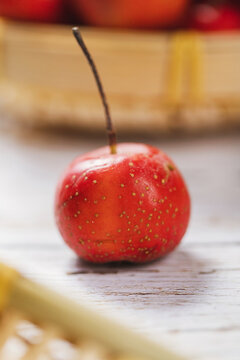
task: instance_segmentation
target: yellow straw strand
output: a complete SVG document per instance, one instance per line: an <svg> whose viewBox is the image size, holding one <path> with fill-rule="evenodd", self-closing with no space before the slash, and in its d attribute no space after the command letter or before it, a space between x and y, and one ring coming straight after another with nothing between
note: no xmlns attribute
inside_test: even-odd
<svg viewBox="0 0 240 360"><path fill-rule="evenodd" d="M7 306L10 296L11 290L16 280L19 276L19 274L13 269L0 263L0 312Z"/></svg>
<svg viewBox="0 0 240 360"><path fill-rule="evenodd" d="M191 65L190 72L191 70L190 83L190 95L192 100L196 102L200 102L202 101L204 96L203 83L203 76L204 72L203 65L204 64L203 59L203 53L202 42L200 38L197 34L193 34L192 37L192 43L189 50L190 50Z"/></svg>
<svg viewBox="0 0 240 360"><path fill-rule="evenodd" d="M190 99L196 102L202 100L203 96L203 68L202 43L199 35L195 33L188 33L180 32L173 36L171 53L167 91L168 100L171 105L177 105L186 100L186 97L184 93L184 82L186 82L188 92L187 95Z"/></svg>

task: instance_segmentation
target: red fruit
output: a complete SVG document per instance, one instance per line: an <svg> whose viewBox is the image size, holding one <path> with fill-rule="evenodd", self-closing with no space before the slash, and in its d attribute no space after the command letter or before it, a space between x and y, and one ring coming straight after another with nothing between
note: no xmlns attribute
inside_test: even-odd
<svg viewBox="0 0 240 360"><path fill-rule="evenodd" d="M141 0L136 1L130 0L71 0L81 21L82 18L88 24L97 26L114 27L141 28L154 28L164 26L175 25L182 15L189 1L189 0Z"/></svg>
<svg viewBox="0 0 240 360"><path fill-rule="evenodd" d="M190 198L185 184L178 170L171 160L161 151L153 147L143 144L116 144L116 139L105 94L94 62L82 38L78 28L73 28L73 33L87 60L93 72L104 107L110 146L104 147L79 157L69 166L57 188L55 203L55 213L57 225L64 240L81 258L94 262L102 263L116 261L143 262L153 260L171 251L178 245L186 230L188 224L190 212Z"/></svg>
<svg viewBox="0 0 240 360"><path fill-rule="evenodd" d="M143 262L155 259L171 251L178 245L186 230L189 221L190 209L190 198L185 184L179 171L170 159L161 151L148 145L131 143L117 145L117 154L109 154L109 147L104 147L79 157L69 166L58 186L56 195L55 208L56 221L63 239L82 258L94 262L100 263L124 260L134 262Z"/></svg>
<svg viewBox="0 0 240 360"><path fill-rule="evenodd" d="M19 20L37 21L46 22L55 22L60 20L63 14L63 0L0 0L0 16L8 17L9 18Z"/></svg>
<svg viewBox="0 0 240 360"><path fill-rule="evenodd" d="M240 28L240 15L239 11L230 5L224 5L216 7L209 4L200 4L194 6L190 18L190 27L196 29L203 31L215 31L234 30Z"/></svg>

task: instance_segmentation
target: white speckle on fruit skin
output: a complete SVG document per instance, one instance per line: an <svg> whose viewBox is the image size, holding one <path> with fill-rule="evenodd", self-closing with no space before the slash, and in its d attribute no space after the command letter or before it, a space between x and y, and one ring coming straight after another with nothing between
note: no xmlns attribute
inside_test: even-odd
<svg viewBox="0 0 240 360"><path fill-rule="evenodd" d="M156 174L153 175L154 179L158 179L158 175Z"/></svg>
<svg viewBox="0 0 240 360"><path fill-rule="evenodd" d="M133 162L129 162L129 166L132 167L134 165Z"/></svg>
<svg viewBox="0 0 240 360"><path fill-rule="evenodd" d="M132 177L136 176L132 173L128 174Z"/></svg>
<svg viewBox="0 0 240 360"><path fill-rule="evenodd" d="M75 196L78 196L79 194L79 192L77 190L75 193Z"/></svg>
<svg viewBox="0 0 240 360"><path fill-rule="evenodd" d="M93 183L96 184L97 182L97 180L93 180Z"/></svg>
<svg viewBox="0 0 240 360"><path fill-rule="evenodd" d="M120 184L120 185L123 189L124 185L124 184Z"/></svg>
<svg viewBox="0 0 240 360"><path fill-rule="evenodd" d="M67 190L69 188L69 184L66 184L65 187Z"/></svg>

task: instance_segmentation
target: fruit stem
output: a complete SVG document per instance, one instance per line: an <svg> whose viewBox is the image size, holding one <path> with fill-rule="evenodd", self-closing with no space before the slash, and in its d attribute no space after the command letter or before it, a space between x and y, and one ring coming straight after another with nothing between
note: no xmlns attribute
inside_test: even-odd
<svg viewBox="0 0 240 360"><path fill-rule="evenodd" d="M109 142L110 150L111 154L116 154L116 134L113 127L110 113L109 108L103 88L102 83L95 64L85 44L81 35L78 27L73 27L72 30L73 34L82 50L90 66L94 76L100 95L104 108L106 119L106 126Z"/></svg>

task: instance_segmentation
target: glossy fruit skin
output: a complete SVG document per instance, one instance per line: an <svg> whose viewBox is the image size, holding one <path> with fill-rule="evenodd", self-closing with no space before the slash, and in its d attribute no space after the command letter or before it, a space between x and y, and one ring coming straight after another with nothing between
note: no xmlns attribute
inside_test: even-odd
<svg viewBox="0 0 240 360"><path fill-rule="evenodd" d="M190 27L198 30L205 31L222 31L235 30L240 28L240 12L234 7L230 5L221 5L215 7L209 4L198 4L194 6L190 15L189 24Z"/></svg>
<svg viewBox="0 0 240 360"><path fill-rule="evenodd" d="M58 228L64 240L77 254L80 258L97 263L102 263L118 261L141 262L150 261L166 254L174 249L180 242L187 228L190 214L190 197L182 176L170 158L158 149L144 144L126 143L117 144L117 155L109 155L109 147L104 147L79 157L68 167L58 185L55 200L55 215Z"/></svg>
<svg viewBox="0 0 240 360"><path fill-rule="evenodd" d="M91 25L107 27L134 28L154 28L172 25L175 25L181 17L189 1L187 0L139 0L137 2L133 0L71 0L74 7L79 15L80 19L84 20L87 24Z"/></svg>
<svg viewBox="0 0 240 360"><path fill-rule="evenodd" d="M48 22L56 22L62 19L63 12L63 0L0 0L0 15L5 17L17 20L31 21Z"/></svg>

